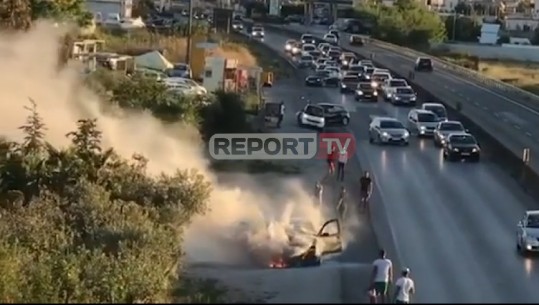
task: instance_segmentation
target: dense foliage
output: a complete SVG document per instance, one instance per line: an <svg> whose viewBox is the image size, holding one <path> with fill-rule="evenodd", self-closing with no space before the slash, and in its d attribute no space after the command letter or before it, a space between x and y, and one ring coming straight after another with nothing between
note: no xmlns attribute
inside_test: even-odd
<svg viewBox="0 0 539 305"><path fill-rule="evenodd" d="M101 145L101 133L97 128L95 120L79 120L77 130L67 134L72 144L64 149L56 148L44 141L45 127L34 106L26 123L21 128L26 136L22 142L2 141L0 148L0 266L0 301L41 303L90 302L128 303L138 301L164 301L168 299L173 277L176 273L182 250L180 246L182 229L194 215L205 212L211 186L195 171L178 171L173 175L149 176L145 171L147 160L137 154L130 160L123 159L112 149L105 150Z"/></svg>
<svg viewBox="0 0 539 305"><path fill-rule="evenodd" d="M246 109L249 98L235 93L219 91L212 95L206 96L186 96L177 94L168 90L164 84L153 79L139 75L128 77L118 73L108 71L104 69L98 69L88 80L91 87L105 96L109 96L110 101L125 109L142 110L148 110L155 116L163 121L170 122L182 121L198 126L202 137L207 140L215 133L224 133L245 132L250 130Z"/></svg>
<svg viewBox="0 0 539 305"><path fill-rule="evenodd" d="M85 10L85 4L83 0L56 0L52 1L38 0L6 0L0 2L0 24L2 29L28 29L31 25L33 21L39 18L52 18L61 21L75 21L80 25L84 26L89 24L93 18L92 14Z"/></svg>
<svg viewBox="0 0 539 305"><path fill-rule="evenodd" d="M389 7L378 4L374 5L364 5L357 7L357 14L362 19L372 20L375 25L372 30L372 35L376 38L401 45L414 46L425 46L432 42L440 42L444 40L446 36L446 30L443 22L438 15L430 11L419 2L411 0L397 0L393 6Z"/></svg>

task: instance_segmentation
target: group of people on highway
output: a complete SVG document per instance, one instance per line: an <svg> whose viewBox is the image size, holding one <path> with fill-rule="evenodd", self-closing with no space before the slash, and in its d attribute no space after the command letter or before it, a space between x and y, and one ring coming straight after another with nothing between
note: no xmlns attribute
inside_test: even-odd
<svg viewBox="0 0 539 305"><path fill-rule="evenodd" d="M389 303L392 301L397 304L409 304L411 295L415 294L415 283L410 277L410 268L404 268L402 269L400 277L396 280L392 298L388 297L389 292L393 277L393 265L391 260L387 258L385 250L379 250L379 256L373 263L373 267L371 275L371 281L368 290L370 301L371 304L382 303Z"/></svg>

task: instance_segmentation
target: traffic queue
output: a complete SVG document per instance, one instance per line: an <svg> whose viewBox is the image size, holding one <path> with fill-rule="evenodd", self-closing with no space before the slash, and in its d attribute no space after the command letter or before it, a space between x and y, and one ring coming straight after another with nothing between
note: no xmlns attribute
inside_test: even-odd
<svg viewBox="0 0 539 305"><path fill-rule="evenodd" d="M449 119L445 106L440 102L418 101L418 95L409 83L416 73L428 73L434 71L431 59L423 57L417 59L407 79L394 76L389 69L375 66L373 53L370 59L364 59L353 52L342 49L339 45L340 38L338 31L331 29L321 40L308 33L303 34L298 40L290 39L285 42L284 50L299 69L309 70L303 84L308 87L334 88L344 95L353 95L354 102L363 103L376 103L385 102L395 106L405 106L412 107L404 123L392 116L372 116L368 129L369 142L374 145L385 145L389 144L408 145L412 136L432 139L434 146L442 149L444 160L451 161L469 160L476 163L480 160L481 150L476 138L458 121ZM304 109L296 114L298 125L302 127L312 127L323 130L328 127L337 126L347 126L353 118L343 105L328 103L312 104L308 102ZM364 38L358 35L350 35L349 45L363 46L367 43Z"/></svg>

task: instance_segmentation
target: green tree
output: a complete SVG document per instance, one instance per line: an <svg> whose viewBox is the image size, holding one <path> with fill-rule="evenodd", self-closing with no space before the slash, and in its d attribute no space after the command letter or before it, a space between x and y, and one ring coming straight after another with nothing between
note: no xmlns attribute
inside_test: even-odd
<svg viewBox="0 0 539 305"><path fill-rule="evenodd" d="M68 134L73 144L65 149L57 149L46 143L43 138L45 127L33 104L26 124L21 128L26 136L22 143L0 141L0 269L0 301L10 303L108 303L169 302L174 280L178 279L182 255L181 236L184 227L194 215L204 213L211 189L210 184L196 171L179 171L172 175L149 176L146 172L147 159L135 154L132 160L125 160L111 150L103 149L96 121L89 119L79 121L77 130ZM35 160L35 164L43 164L39 168L28 166L28 159ZM38 193L27 186L38 185ZM37 184L32 181L39 177Z"/></svg>

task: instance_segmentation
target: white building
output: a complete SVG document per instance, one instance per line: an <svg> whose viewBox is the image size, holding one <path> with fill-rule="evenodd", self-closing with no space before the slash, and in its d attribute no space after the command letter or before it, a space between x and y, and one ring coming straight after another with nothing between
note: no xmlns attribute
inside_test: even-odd
<svg viewBox="0 0 539 305"><path fill-rule="evenodd" d="M85 1L87 9L94 15L94 20L98 23L103 22L108 19L110 19L110 16L119 16L120 19L128 19L132 17L133 0L87 0Z"/></svg>

